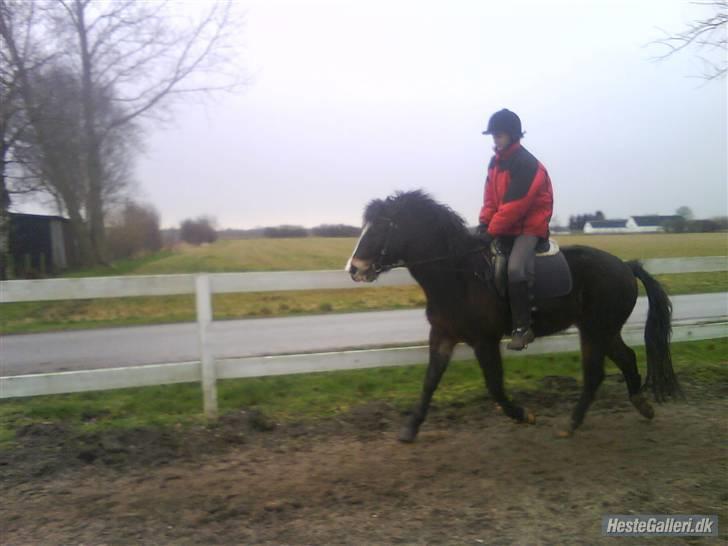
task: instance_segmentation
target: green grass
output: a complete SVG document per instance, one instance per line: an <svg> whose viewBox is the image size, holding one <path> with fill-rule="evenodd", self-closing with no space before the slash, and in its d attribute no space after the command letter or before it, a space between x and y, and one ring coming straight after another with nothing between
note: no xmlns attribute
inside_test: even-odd
<svg viewBox="0 0 728 546"><path fill-rule="evenodd" d="M134 274L139 270L156 262L165 260L173 256L174 252L170 250L164 250L156 253L135 258L120 260L116 261L110 266L99 266L92 268L71 271L61 276L69 278L89 277L110 276L120 276Z"/></svg>
<svg viewBox="0 0 728 546"><path fill-rule="evenodd" d="M660 233L656 234L587 235L560 235L556 237L560 245L584 245L596 247L611 253L623 259L638 259L680 257L723 256L728 255L728 233L701 233L671 234Z"/></svg>
<svg viewBox="0 0 728 546"><path fill-rule="evenodd" d="M85 276L250 271L340 269L355 244L355 239L306 238L302 239L269 239L220 241L213 244L199 247L184 245L174 251L166 251L150 256L116 263L113 268L96 268L72 273L67 276ZM25 333L103 327L182 322L195 320L194 300L191 296L148 297L3 304L0 308L0 334ZM225 294L214 297L215 319L227 319L422 307L425 301L420 288L404 287L258 293ZM558 237L561 244L587 244L608 250L623 258L726 255L728 234L666 234L597 236L571 235ZM728 272L715 272L657 276L671 295L728 291Z"/></svg>
<svg viewBox="0 0 728 546"><path fill-rule="evenodd" d="M684 274L662 275L655 275L655 277L663 286L669 295L674 295L723 292L728 291L728 271L721 272L693 273ZM641 295L645 295L643 283L638 283Z"/></svg>
<svg viewBox="0 0 728 546"><path fill-rule="evenodd" d="M290 270L342 269L353 249L356 239L342 238L312 238L294 239L260 239L219 241L213 244L196 247L183 245L172 255L140 265L134 270L134 274L169 274L176 273L265 271Z"/></svg>
<svg viewBox="0 0 728 546"><path fill-rule="evenodd" d="M425 369L421 365L387 368L219 381L218 396L222 414L242 408L259 410L277 421L309 419L336 415L354 406L374 401L385 401L401 408L408 408L418 398ZM33 423L63 423L77 430L157 426L186 426L205 422L201 414L201 392L198 384L184 384L87 393L37 397L0 402L0 443L13 441L16 428ZM728 338L713 340L673 344L673 358L677 373L695 383L715 385L728 382ZM505 358L506 382L509 390L540 390L540 380L547 376L563 376L580 378L581 371L578 353ZM442 405L475 402L484 396L483 380L478 366L472 361L452 363L435 396L435 402ZM644 374L644 351L637 349L639 366ZM607 373L617 373L617 369L610 363Z"/></svg>

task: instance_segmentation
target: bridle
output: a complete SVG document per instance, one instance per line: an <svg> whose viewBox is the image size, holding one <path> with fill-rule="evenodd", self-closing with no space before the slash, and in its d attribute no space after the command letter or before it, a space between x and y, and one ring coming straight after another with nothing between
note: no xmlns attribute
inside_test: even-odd
<svg viewBox="0 0 728 546"><path fill-rule="evenodd" d="M372 267L377 274L401 267L406 267L405 262L401 260L390 264L383 264L384 260L387 256L392 236L394 230L398 229L398 225L391 219L387 217L388 227L384 243L377 260L372 263Z"/></svg>
<svg viewBox="0 0 728 546"><path fill-rule="evenodd" d="M377 275L398 268L409 268L427 264L457 259L468 255L477 253L488 249L484 246L480 246L472 250L456 256L448 255L411 262L400 260L387 264L384 261L387 256L393 233L399 226L390 218L385 218L388 222L388 227L383 246L377 259L373 261L372 266ZM456 272L471 272L457 269L452 270Z"/></svg>

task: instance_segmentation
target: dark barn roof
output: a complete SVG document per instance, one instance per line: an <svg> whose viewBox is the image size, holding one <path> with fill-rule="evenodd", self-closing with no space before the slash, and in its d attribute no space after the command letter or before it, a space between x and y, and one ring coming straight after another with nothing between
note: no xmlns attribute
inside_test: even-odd
<svg viewBox="0 0 728 546"><path fill-rule="evenodd" d="M35 220L41 222L45 221L56 220L64 222L69 222L68 219L61 216L53 215L43 215L39 214L21 213L11 212L8 214L12 217L25 219L30 221Z"/></svg>
<svg viewBox="0 0 728 546"><path fill-rule="evenodd" d="M625 228L628 220L594 220L587 222L594 228Z"/></svg>
<svg viewBox="0 0 728 546"><path fill-rule="evenodd" d="M662 226L668 221L677 219L682 217L675 215L648 215L644 216L631 216L635 222L639 227Z"/></svg>

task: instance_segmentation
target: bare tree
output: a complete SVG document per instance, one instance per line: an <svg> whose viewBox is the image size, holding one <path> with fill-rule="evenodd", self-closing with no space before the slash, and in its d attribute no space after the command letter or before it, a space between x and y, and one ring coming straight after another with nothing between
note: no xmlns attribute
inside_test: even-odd
<svg viewBox="0 0 728 546"><path fill-rule="evenodd" d="M3 191L2 212L0 219L0 247L7 248L9 217L8 210L11 194L41 193L50 197L60 214L65 214L70 218L77 254L73 259L87 264L94 263L93 247L86 221L87 186L85 182L83 163L84 153L82 133L81 86L77 76L63 64L61 55L42 46L49 22L45 12L37 10L34 3L9 0L0 0L0 54L3 62L0 68L0 88L2 92L0 108L0 135L2 139L2 158L1 171ZM104 194L106 198L117 195L128 169L121 168L129 164L127 141L132 141L132 126L127 126L122 136L117 131L107 138L107 149L103 155L104 163L114 167L113 174L105 179ZM100 111L109 117L114 107L108 99L97 97Z"/></svg>
<svg viewBox="0 0 728 546"><path fill-rule="evenodd" d="M78 87L75 78L60 66L61 54L46 46L49 20L44 5L20 0L0 0L0 33L7 86L12 108L3 118L8 121L3 136L5 147L4 176L11 193L43 192L52 198L60 212L68 215L71 221L77 255L74 260L89 264L93 263L93 250L84 217L84 191L80 176L80 148L78 144Z"/></svg>
<svg viewBox="0 0 728 546"><path fill-rule="evenodd" d="M80 255L75 258L83 263L94 263L93 245L88 222L88 202L89 191L84 161L86 156L82 106L81 85L76 75L63 65L52 64L30 75L34 115L33 130L15 146L14 157L23 168L23 183L30 181L51 196L59 213L69 216L75 240L79 244ZM102 201L105 208L122 199L129 182L133 151L137 144L137 135L134 126L130 124L121 131L114 131L104 140L100 155L100 160L105 174L101 180ZM105 97L94 97L100 117L107 118L113 115L114 105ZM16 187L21 183L16 179Z"/></svg>
<svg viewBox="0 0 728 546"><path fill-rule="evenodd" d="M34 10L32 4L24 9L11 10L5 0L0 0L0 35L2 39L0 43L0 137L2 141L0 151L0 181L3 192L8 192L7 184L10 168L14 161L12 156L15 145L22 137L26 130L27 120L24 113L21 91L21 78L13 62L13 56L6 38L6 27L11 26L22 34L27 34L32 23ZM19 55L26 60L31 56L27 46Z"/></svg>
<svg viewBox="0 0 728 546"><path fill-rule="evenodd" d="M705 0L691 3L712 9L713 13L691 23L683 31L673 34L666 32L666 37L651 43L660 45L667 49L665 53L657 57L657 60L663 60L689 47L694 48L702 52L699 56L705 65L705 71L702 77L707 80L723 79L728 71L728 0ZM717 52L718 60L708 58Z"/></svg>
<svg viewBox="0 0 728 546"><path fill-rule="evenodd" d="M0 34L3 38L0 42L0 280L6 279L9 248L10 217L9 210L11 204L10 185L9 180L12 167L15 162L14 157L14 150L26 131L27 120L24 115L21 94L21 82L18 74L13 68L11 52L5 39L5 29L9 14L5 0L0 0ZM18 27L21 33L27 33L33 18L33 6L28 6L23 10L16 14L17 23L13 25ZM29 54L26 48L23 54L27 58Z"/></svg>
<svg viewBox="0 0 728 546"><path fill-rule="evenodd" d="M139 120L151 116L159 118L178 96L236 89L243 83L231 52L232 33L238 30L231 14L231 0L194 4L160 1L117 0L113 1L67 0L39 3L16 0L0 0L0 35L2 39L0 75L2 86L3 183L9 158L22 165L14 188L24 191L43 189L54 198L59 210L69 215L76 232L84 263L105 262L105 214L113 199L117 199L129 176L133 151L138 142ZM179 11L189 5L202 5L205 10L197 19Z"/></svg>
<svg viewBox="0 0 728 546"><path fill-rule="evenodd" d="M84 174L88 190L86 209L96 261L103 262L105 244L103 182L110 174L104 171L102 156L107 139L115 132L123 129L142 117L153 113L177 95L234 89L241 84L240 78L227 71L234 66L232 57L226 55L231 36L231 1L213 2L197 24L181 24L182 17L173 10L185 4L165 2L140 2L129 0L102 3L89 0L58 0L59 9L53 13L58 35L65 38L70 61L79 74L81 88L84 160ZM102 117L97 97L105 97L116 105L112 116ZM195 75L205 75L206 81L195 81Z"/></svg>
<svg viewBox="0 0 728 546"><path fill-rule="evenodd" d="M81 180L81 156L79 116L78 85L74 77L60 67L53 66L45 71L35 71L28 75L31 90L28 99L28 109L32 108L32 130L14 150L14 156L22 166L24 181L41 187L54 201L59 214L65 214L70 218L75 240L82 250L80 258L84 263L91 263L91 247L84 217L85 188Z"/></svg>

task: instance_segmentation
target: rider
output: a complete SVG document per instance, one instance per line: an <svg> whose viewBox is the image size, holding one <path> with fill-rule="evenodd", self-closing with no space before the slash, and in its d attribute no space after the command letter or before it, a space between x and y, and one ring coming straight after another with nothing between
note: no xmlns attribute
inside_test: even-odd
<svg viewBox="0 0 728 546"><path fill-rule="evenodd" d="M484 194L484 203L479 216L478 233L487 240L494 238L505 244L513 242L508 264L509 296L513 329L509 349L522 350L535 338L531 325L531 310L532 290L535 277L535 250L540 239L549 239L549 223L553 209L553 194L550 178L544 166L520 144L523 134L520 118L511 110L503 109L491 115L485 134L493 136L495 156L490 160Z"/></svg>

